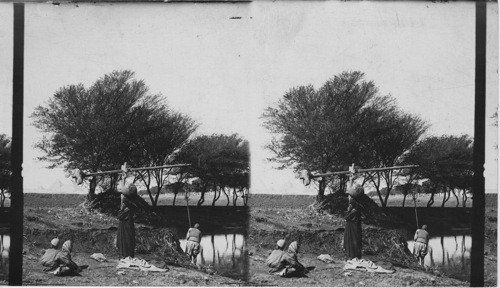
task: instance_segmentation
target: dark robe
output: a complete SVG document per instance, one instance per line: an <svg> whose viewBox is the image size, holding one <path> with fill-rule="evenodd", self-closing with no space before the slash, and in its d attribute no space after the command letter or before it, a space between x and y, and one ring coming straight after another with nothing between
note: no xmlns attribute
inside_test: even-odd
<svg viewBox="0 0 500 288"><path fill-rule="evenodd" d="M120 211L118 215L119 223L117 233L117 245L121 258L125 258L129 256L134 259L135 241L135 231L133 217L133 208L131 203L127 198L123 198Z"/></svg>
<svg viewBox="0 0 500 288"><path fill-rule="evenodd" d="M356 205L355 201L350 201L348 212L346 219L346 224L344 234L344 248L346 251L348 259L356 258L361 259L362 243L362 234L361 217L361 213L359 205Z"/></svg>

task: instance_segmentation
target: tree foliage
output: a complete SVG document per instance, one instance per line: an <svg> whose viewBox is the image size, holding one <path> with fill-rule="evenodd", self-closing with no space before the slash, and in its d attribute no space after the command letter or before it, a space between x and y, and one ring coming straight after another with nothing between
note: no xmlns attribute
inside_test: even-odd
<svg viewBox="0 0 500 288"><path fill-rule="evenodd" d="M141 139L142 147L142 156L137 164L140 166L150 167L173 164L174 154L185 144L197 127L196 123L188 116L183 114L170 111L167 107L163 106L163 109L158 111L152 119L151 125L156 127L157 133L147 135ZM167 184L169 176L176 174L176 183L182 183L185 174L185 169L156 169L139 172L138 178L141 179L147 190L153 206L157 205L160 193L165 184ZM154 179L157 188L155 193L151 188L151 179ZM173 186L177 189L181 186Z"/></svg>
<svg viewBox="0 0 500 288"><path fill-rule="evenodd" d="M0 207L4 207L5 196L5 192L9 191L10 189L12 171L11 166L11 140L8 136L4 134L0 134L0 203Z"/></svg>
<svg viewBox="0 0 500 288"><path fill-rule="evenodd" d="M268 147L275 155L270 160L280 164L279 168L290 167L297 171L305 169L314 172L324 173L330 171L346 170L351 163L364 167L384 167L396 163L399 157L415 143L427 128L426 123L417 116L401 112L392 97L387 95L379 95L378 89L373 81L365 81L363 72L343 72L329 80L316 90L311 85L295 87L286 92L276 105L266 109L263 115L265 127L274 135ZM387 183L392 181L392 172L371 175L373 182L385 178ZM318 200L321 200L329 180L319 178ZM333 185L341 190L345 189L345 178L340 177Z"/></svg>
<svg viewBox="0 0 500 288"><path fill-rule="evenodd" d="M281 168L291 167L298 171L304 169L314 172L326 172L330 170L340 170L353 162L360 163L359 152L362 148L359 132L368 119L366 106L377 96L378 90L374 83L363 80L364 74L360 72L344 72L329 80L316 91L312 85L294 87L284 94L283 98L279 100L276 106L266 108L263 117L265 121L264 125L274 136L268 147L275 155L271 160L280 164ZM323 196L326 185L326 179L320 179L319 197Z"/></svg>
<svg viewBox="0 0 500 288"><path fill-rule="evenodd" d="M382 97L380 100L375 102L375 107L370 107L372 121L365 129L365 134L367 138L366 146L363 152L369 167L387 167L396 166L402 164L402 157L422 136L428 130L428 125L419 116L403 112L397 107L393 98L389 97ZM376 189L382 206L386 207L390 193L393 187L397 182L401 171L397 170L387 170L383 171L367 173L370 180ZM383 198L380 192L381 182L383 182L388 191ZM406 180L409 185L415 178L411 176L411 170Z"/></svg>
<svg viewBox="0 0 500 288"><path fill-rule="evenodd" d="M178 162L188 163L192 165L187 170L191 177L198 179L198 185L201 195L197 205L202 205L205 200L205 193L211 189L214 191L214 197L212 201L212 206L218 200L222 193L227 193L226 189L235 189L240 190L249 189L249 174L250 170L249 153L249 142L236 134L229 135L217 134L199 136L191 140L180 150L175 159Z"/></svg>
<svg viewBox="0 0 500 288"><path fill-rule="evenodd" d="M51 162L49 168L63 167L67 170L77 168L85 172L91 172L115 169L125 162L133 166L148 163L159 163L165 160L166 155L178 148L194 128L194 124L189 117L169 111L161 95L150 93L144 81L135 79L133 71L113 71L101 77L90 88L85 88L83 84L69 85L61 88L43 105L37 106L31 116L35 127L45 134L34 146L44 153L38 160ZM89 194L94 194L97 179L92 177ZM116 175L111 177L110 187L114 187Z"/></svg>
<svg viewBox="0 0 500 288"><path fill-rule="evenodd" d="M467 135L456 136L444 135L439 137L435 136L425 138L412 148L405 158L405 162L419 165L416 171L422 179L430 179L425 185L425 190L431 192L431 197L428 203L428 207L432 205L434 201L434 194L438 192L443 192L445 196L443 199L442 205L443 207L451 195L451 193L455 194L456 189L462 190L463 194L471 189L473 174L473 139Z"/></svg>

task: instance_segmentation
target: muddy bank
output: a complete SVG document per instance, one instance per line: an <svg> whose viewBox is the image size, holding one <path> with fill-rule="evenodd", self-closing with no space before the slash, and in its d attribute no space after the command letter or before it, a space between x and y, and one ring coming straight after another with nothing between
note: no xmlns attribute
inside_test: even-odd
<svg viewBox="0 0 500 288"><path fill-rule="evenodd" d="M49 273L45 273L38 261L47 245L47 240L58 232L54 231L29 231L27 238L23 255L23 285L42 285L49 286L62 285L77 286L81 285L88 286L213 286L242 286L250 283L239 280L232 279L219 274L217 270L206 267L199 268L191 264L183 253L177 256L169 255L175 249L165 244L157 245L160 237L152 234L160 232L157 228L149 231L137 231L142 233L136 237L138 242L135 256L157 267L167 269L167 272L155 272L128 270L119 273L117 267L119 256L115 248L109 248L113 244L114 233L110 231L63 231L56 234L64 240L75 237L75 245L71 258L79 265L89 266L77 276L57 277ZM97 262L89 257L94 253L102 253L107 257L107 262ZM142 241L141 237L148 237L148 241ZM96 237L92 242L90 237Z"/></svg>
<svg viewBox="0 0 500 288"><path fill-rule="evenodd" d="M115 247L116 226L118 222L115 218L96 212L91 212L80 207L64 209L51 207L53 208L25 208L25 219L23 259L23 283L27 285L50 285L125 286L240 286L243 282L219 275L217 270L206 267L197 267L191 264L181 249L176 230L171 228L162 228L136 224L136 256L160 268L166 267L170 271L164 272L126 271L122 274L117 274L118 251ZM90 266L82 272L81 276L69 277L58 277L44 272L38 260L48 246L51 239L57 236L63 241L68 239L73 240L74 246L72 255L75 262L80 265ZM103 253L109 262L97 262L89 257L94 253Z"/></svg>
<svg viewBox="0 0 500 288"><path fill-rule="evenodd" d="M118 251L115 245L116 237L116 227L111 227L107 229L62 229L46 229L42 230L34 228L28 228L24 230L25 243L23 251L28 252L47 248L52 238L57 237L63 241L70 240L73 242L74 251L84 251L89 254L98 253L102 253L114 258L119 258ZM189 261L188 257L183 253L178 239L170 229L164 228L136 227L136 253L144 255L153 255L158 261L162 261L167 264L193 268Z"/></svg>
<svg viewBox="0 0 500 288"><path fill-rule="evenodd" d="M247 242L250 248L249 253L254 254L274 249L275 244L278 239L285 239L288 244L294 241L300 242L300 251L303 253L320 255L321 254L327 254L335 256L339 260L345 260L343 245L343 234L344 230L341 226L335 229L329 230L301 230L297 229L289 231L285 230L272 231L264 230L251 230L248 236ZM418 264L408 248L405 238L396 230L388 230L369 226L363 227L362 252L364 258L374 261L386 261L397 267L404 267L419 270L423 270Z"/></svg>
<svg viewBox="0 0 500 288"><path fill-rule="evenodd" d="M436 276L431 274L406 268L395 267L395 273L391 274L380 274L357 271L353 271L346 273L343 269L345 262L337 259L334 263L327 264L317 259L317 254L299 253L299 260L305 267L314 267L305 277L297 278L284 278L269 274L268 269L265 265L265 259L270 251L265 251L250 256L250 267L251 275L250 280L259 285L271 286L302 287L320 286L327 287L389 287L393 286L397 287L410 286L416 287L447 286L453 287L468 286L468 283L445 277Z"/></svg>
<svg viewBox="0 0 500 288"><path fill-rule="evenodd" d="M166 266L168 272L150 272L144 271L126 270L122 273L118 273L116 267L119 261L115 258L108 258L108 262L98 262L90 258L90 254L84 251L77 251L73 253L72 259L79 265L88 265L88 267L81 272L79 276L74 276L58 277L51 274L43 272L38 260L43 252L41 251L37 253L27 253L23 255L23 285L33 285L56 286L62 285L67 286L136 286L140 287L147 286L240 286L241 282L217 275L212 275L188 268L175 266ZM150 258L146 255L139 254L137 256L158 267L162 267L160 261Z"/></svg>
<svg viewBox="0 0 500 288"><path fill-rule="evenodd" d="M372 261L376 264L394 269L396 273L380 275L357 271L346 274L343 268L345 264L345 253L342 246L343 233L345 222L342 218L331 214L315 212L311 209L264 209L252 208L251 212L249 233L247 243L250 259L250 280L261 284L285 286L310 286L314 285L329 286L468 286L467 282L447 277L437 270L433 269L427 271L418 265L408 248L404 232L398 229L389 229L363 224L363 258ZM269 275L264 261L280 237L286 239L288 244L292 241L299 241L300 245L299 259L304 265L315 267L306 277L291 280ZM322 262L316 258L321 254L328 254L334 259L334 263L329 264Z"/></svg>

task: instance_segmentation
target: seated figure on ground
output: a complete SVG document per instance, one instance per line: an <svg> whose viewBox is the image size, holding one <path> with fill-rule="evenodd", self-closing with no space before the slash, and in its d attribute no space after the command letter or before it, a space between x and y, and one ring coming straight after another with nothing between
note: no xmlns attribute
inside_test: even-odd
<svg viewBox="0 0 500 288"><path fill-rule="evenodd" d="M59 239L57 238L55 238L51 240L50 248L45 250L45 252L42 256L39 261L43 266L47 266L47 264L52 262L55 259L56 255L60 252L58 251Z"/></svg>
<svg viewBox="0 0 500 288"><path fill-rule="evenodd" d="M277 243L276 249L271 252L266 261L267 266L270 268L269 273L283 277L299 277L304 275L307 271L305 267L299 262L297 258L298 248L298 243L295 241L291 243L289 247L287 252L284 251L285 240L281 239Z"/></svg>
<svg viewBox="0 0 500 288"><path fill-rule="evenodd" d="M68 240L62 245L62 249L56 253L51 252L49 253L46 252L42 257L40 261L45 268L44 269L45 272L50 272L57 276L64 276L77 275L80 270L78 265L72 261L71 256L72 244L70 240ZM50 248L46 251L51 250Z"/></svg>

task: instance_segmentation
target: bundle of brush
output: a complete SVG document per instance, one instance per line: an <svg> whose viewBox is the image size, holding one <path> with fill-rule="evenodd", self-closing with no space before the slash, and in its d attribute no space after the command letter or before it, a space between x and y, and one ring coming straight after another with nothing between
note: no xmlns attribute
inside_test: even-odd
<svg viewBox="0 0 500 288"><path fill-rule="evenodd" d="M88 205L89 209L98 211L102 213L114 216L117 216L120 206L121 202L120 197L120 193L118 193L112 188L96 195L91 201Z"/></svg>
<svg viewBox="0 0 500 288"><path fill-rule="evenodd" d="M137 217L139 222L146 224L153 224L157 222L161 218L153 211L153 207L148 204L142 197L138 195L137 191L137 187L132 183L125 181L128 176L126 172L122 174L122 177L117 186L117 191L123 195L135 208Z"/></svg>
<svg viewBox="0 0 500 288"><path fill-rule="evenodd" d="M95 198L89 203L89 208L113 216L117 216L120 209L121 199L121 195L125 196L130 204L135 208L135 213L140 223L141 222L153 222L158 216L152 211L152 207L141 197L138 195L136 186L132 183L127 183L125 180L126 176L120 179L116 190L112 188L102 193L97 194Z"/></svg>
<svg viewBox="0 0 500 288"><path fill-rule="evenodd" d="M181 248L179 240L172 229L168 228L157 228L139 227L136 231L136 248L138 253L150 255L151 257L160 259L168 265L187 267L192 267L191 261Z"/></svg>
<svg viewBox="0 0 500 288"><path fill-rule="evenodd" d="M418 262L409 249L408 245L405 238L399 231L390 229L384 229L372 227L365 227L363 230L363 255L372 255L373 260L390 262L396 266L408 268L419 268Z"/></svg>
<svg viewBox="0 0 500 288"><path fill-rule="evenodd" d="M150 210L150 207L144 199L138 195L137 190L137 186L136 188L135 184L126 182L126 176L121 180L120 180L117 186L117 191L122 194L137 208L139 208L145 210Z"/></svg>
<svg viewBox="0 0 500 288"><path fill-rule="evenodd" d="M355 200L357 201L362 210L363 218L363 222L367 224L372 224L382 226L392 225L401 221L384 213L382 209L369 197L365 193L355 192L356 196ZM339 189L339 190L324 197L321 202L314 204L314 209L319 212L323 211L332 214L342 217L346 216L348 205L348 194ZM354 191L351 191L352 194Z"/></svg>

